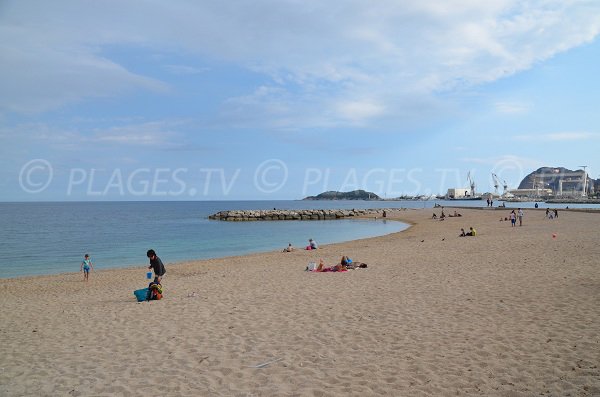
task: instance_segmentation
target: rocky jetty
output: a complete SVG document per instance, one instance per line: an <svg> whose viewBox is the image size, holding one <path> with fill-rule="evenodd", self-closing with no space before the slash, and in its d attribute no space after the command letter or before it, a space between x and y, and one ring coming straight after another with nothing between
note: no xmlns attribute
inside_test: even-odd
<svg viewBox="0 0 600 397"><path fill-rule="evenodd" d="M353 217L370 216L382 216L383 211L389 212L399 210L386 208L384 209L316 209L294 210L235 210L221 211L209 216L209 219L228 221L260 221L283 220L329 220Z"/></svg>

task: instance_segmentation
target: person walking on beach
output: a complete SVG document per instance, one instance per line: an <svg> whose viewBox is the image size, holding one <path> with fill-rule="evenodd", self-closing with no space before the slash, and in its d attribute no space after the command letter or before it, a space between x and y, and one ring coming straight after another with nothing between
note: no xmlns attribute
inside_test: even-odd
<svg viewBox="0 0 600 397"><path fill-rule="evenodd" d="M93 270L93 265L90 257L88 253L84 255L84 259L82 262L80 267L80 271L83 271L84 275L84 281L89 281L89 274L90 270Z"/></svg>
<svg viewBox="0 0 600 397"><path fill-rule="evenodd" d="M524 214L522 209L520 208L519 207L518 212L519 226L522 226L522 222Z"/></svg>
<svg viewBox="0 0 600 397"><path fill-rule="evenodd" d="M150 262L148 269L153 269L155 277L155 282L161 283L162 278L166 272L164 265L159 257L158 257L153 249L147 250L147 257L149 258Z"/></svg>

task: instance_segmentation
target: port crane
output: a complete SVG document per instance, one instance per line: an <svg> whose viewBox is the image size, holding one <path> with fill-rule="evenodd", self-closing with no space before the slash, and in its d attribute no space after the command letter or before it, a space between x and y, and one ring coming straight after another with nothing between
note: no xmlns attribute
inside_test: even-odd
<svg viewBox="0 0 600 397"><path fill-rule="evenodd" d="M471 197L475 197L475 183L473 179L471 178L470 171L468 173L468 179L471 191Z"/></svg>
<svg viewBox="0 0 600 397"><path fill-rule="evenodd" d="M500 184L500 182L496 174L494 173L491 174L493 179L494 185L493 184L495 191L496 195L499 195L499 193L498 189ZM506 191L506 186L504 188Z"/></svg>

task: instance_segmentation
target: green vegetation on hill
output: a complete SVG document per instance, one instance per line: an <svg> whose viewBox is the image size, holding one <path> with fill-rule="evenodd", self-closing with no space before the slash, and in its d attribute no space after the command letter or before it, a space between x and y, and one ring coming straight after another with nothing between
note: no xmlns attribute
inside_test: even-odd
<svg viewBox="0 0 600 397"><path fill-rule="evenodd" d="M324 192L316 196L308 196L302 200L380 200L380 197L374 193L361 190L354 190L356 191L344 192L330 191Z"/></svg>

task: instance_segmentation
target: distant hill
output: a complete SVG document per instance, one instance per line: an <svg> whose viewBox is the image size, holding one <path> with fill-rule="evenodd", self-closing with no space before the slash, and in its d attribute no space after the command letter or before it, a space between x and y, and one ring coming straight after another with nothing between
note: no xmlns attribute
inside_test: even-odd
<svg viewBox="0 0 600 397"><path fill-rule="evenodd" d="M330 191L324 192L316 196L309 196L304 198L303 200L382 200L379 196L374 193L361 190L354 190L356 191L344 192Z"/></svg>
<svg viewBox="0 0 600 397"><path fill-rule="evenodd" d="M561 167L542 167L532 172L523 179L519 185L519 189L533 189L535 187L552 189L553 192L557 192L560 190L559 181L562 181L563 187L563 191L581 191L582 187L581 178L584 173L580 170L572 170ZM597 187L600 180L593 180L588 173L586 183L587 193L591 195Z"/></svg>

